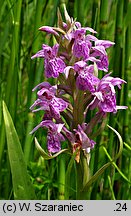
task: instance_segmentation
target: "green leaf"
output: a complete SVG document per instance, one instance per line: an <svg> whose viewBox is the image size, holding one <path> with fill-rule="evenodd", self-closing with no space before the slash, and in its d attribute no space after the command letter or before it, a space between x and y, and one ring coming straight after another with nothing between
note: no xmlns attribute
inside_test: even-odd
<svg viewBox="0 0 131 216"><path fill-rule="evenodd" d="M36 137L35 138L35 144L37 149L42 157L47 160L52 159L56 157L62 153L68 150L69 149L63 149L57 153L52 156L47 154L44 150L44 148L43 150L39 143Z"/></svg>
<svg viewBox="0 0 131 216"><path fill-rule="evenodd" d="M87 183L83 188L82 191L85 191L83 192L88 191L89 187L97 180L99 176L103 174L103 173L111 164L111 162L109 162L105 164L90 178L90 179Z"/></svg>
<svg viewBox="0 0 131 216"><path fill-rule="evenodd" d="M103 147L103 149L111 163L117 170L123 179L129 183L130 185L131 183L129 179L128 179L116 164L114 161L116 160L121 156L123 148L123 141L120 135L115 129L108 125L107 125L110 129L114 131L118 137L120 145L119 147L119 151L118 152L114 158L113 160L107 151L105 147Z"/></svg>
<svg viewBox="0 0 131 216"><path fill-rule="evenodd" d="M131 147L126 143L124 142L125 147L130 151L131 151Z"/></svg>
<svg viewBox="0 0 131 216"><path fill-rule="evenodd" d="M83 188L82 191L85 191L89 189L89 188L98 178L105 170L107 168L111 165L115 166L115 167L123 178L129 183L129 181L126 177L120 170L117 166L114 161L115 160L119 158L122 152L123 148L123 143L122 139L120 135L115 129L108 125L107 125L110 129L114 131L118 137L120 145L119 148L119 150L114 159L111 158L107 151L105 147L103 147L103 149L110 161L111 162L109 162L104 165L94 174Z"/></svg>
<svg viewBox="0 0 131 216"><path fill-rule="evenodd" d="M131 183L129 180L120 169L116 164L109 154L108 153L105 147L103 147L103 149L105 152L112 165L115 167L123 179L126 180L130 185ZM117 153L117 155L118 155L118 154ZM115 156L115 158L116 158L116 157Z"/></svg>
<svg viewBox="0 0 131 216"><path fill-rule="evenodd" d="M15 128L11 117L6 105L4 101L3 102L3 111L5 127L6 131L7 143L9 158L11 168L13 187L14 195L14 199L25 200L27 200L36 199L34 189L27 171L26 162L25 164L24 156L19 139Z"/></svg>
<svg viewBox="0 0 131 216"><path fill-rule="evenodd" d="M113 128L111 126L107 125L113 132L115 132L119 140L119 150L114 159L112 160L115 160L119 158L122 153L123 147L123 142L122 138L118 132Z"/></svg>

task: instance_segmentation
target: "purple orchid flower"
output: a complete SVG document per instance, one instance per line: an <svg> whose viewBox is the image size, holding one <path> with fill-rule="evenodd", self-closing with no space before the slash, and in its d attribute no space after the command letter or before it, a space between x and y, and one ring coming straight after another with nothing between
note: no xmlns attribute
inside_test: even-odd
<svg viewBox="0 0 131 216"><path fill-rule="evenodd" d="M94 46L96 47L92 47L92 52L90 56L93 57L97 58L96 59L96 60L97 66L99 70L102 70L106 72L108 71L108 66L109 64L107 54L105 49L104 46ZM99 60L98 62L97 60L98 58Z"/></svg>
<svg viewBox="0 0 131 216"><path fill-rule="evenodd" d="M86 60L89 56L91 46L91 42L90 41L86 39L85 35L86 33L86 29L82 28L75 30L72 35L72 36L74 39L73 51L73 55L78 58L81 58L82 56L83 60Z"/></svg>
<svg viewBox="0 0 131 216"><path fill-rule="evenodd" d="M96 92L94 92L94 96L95 96L94 100L91 104L91 109L93 109L98 106L100 110L101 110L106 113L107 112L111 112L116 113L117 111L117 109L125 109L128 107L124 106L116 106L116 94L114 86L118 86L120 89L122 83L126 83L125 81L119 78L114 78L108 75L111 75L109 74L108 74L102 78L99 83L97 87Z"/></svg>
<svg viewBox="0 0 131 216"><path fill-rule="evenodd" d="M78 125L78 128L73 130L73 132L70 132L65 126L62 128L63 132L64 133L66 138L73 144L71 145L76 145L80 146L83 150L87 150L88 148L88 150L94 148L94 146L95 142L93 140L89 139L89 138L85 132L87 129L87 125L85 128L85 124L87 123L85 123L81 125Z"/></svg>
<svg viewBox="0 0 131 216"><path fill-rule="evenodd" d="M97 61L96 59L96 61L98 69L106 72L108 71L108 67L109 65L107 53L105 49L113 45L114 45L114 43L110 41L106 40L94 40L95 42L95 46L91 48L91 52L90 57L96 57L97 60L98 57L100 61Z"/></svg>
<svg viewBox="0 0 131 216"><path fill-rule="evenodd" d="M85 151L89 153L90 151L90 149L94 148L94 145L97 144L93 141L95 140L90 140L86 133L84 132L83 128L79 125L78 124L78 129L74 129L75 133L76 142L80 142L83 150L87 150Z"/></svg>
<svg viewBox="0 0 131 216"><path fill-rule="evenodd" d="M77 28L68 34L68 33L64 36L69 40L73 40L74 42L72 49L73 55L78 58L83 58L81 59L85 60L89 57L90 49L92 45L90 41L90 39L89 41L86 35L86 31L89 31L93 33L97 33L93 29L89 27L83 28L79 22L75 22L75 27Z"/></svg>
<svg viewBox="0 0 131 216"><path fill-rule="evenodd" d="M53 77L55 78L59 76L59 73L63 73L64 69L66 66L64 62L61 58L62 57L57 57L59 46L60 45L56 44L51 48L50 46L43 44L42 46L42 50L38 51L36 54L31 57L32 59L35 58L40 57L45 59L44 63L45 69L45 76L48 78Z"/></svg>
<svg viewBox="0 0 131 216"><path fill-rule="evenodd" d="M49 153L55 153L60 151L61 149L61 144L60 142L65 140L63 135L61 133L62 127L63 129L64 124L56 124L50 120L44 120L31 131L30 134L34 133L36 130L42 127L42 128L44 127L48 128L47 139L47 146Z"/></svg>
<svg viewBox="0 0 131 216"><path fill-rule="evenodd" d="M93 73L94 73L94 65L90 65L88 66L86 62L82 60L77 62L73 65L75 66L67 66L64 70L65 76L67 80L69 73L69 72L71 68L74 69L74 76L75 74L77 78L76 79L76 84L79 89L85 91L85 90L89 90L90 92L94 92L95 90L95 86L98 84L99 80ZM89 60L93 61L93 57Z"/></svg>
<svg viewBox="0 0 131 216"><path fill-rule="evenodd" d="M73 55L78 58L81 58L81 56L84 60L88 58L89 57L90 47L90 43L88 43L82 40L77 40L74 42L73 49Z"/></svg>
<svg viewBox="0 0 131 216"><path fill-rule="evenodd" d="M95 91L95 87L99 81L99 79L93 74L94 70L94 65L90 65L88 66L85 61L81 60L83 61L80 61L75 63L73 68L77 75L76 82L77 87L81 90L90 90L88 91L93 92Z"/></svg>
<svg viewBox="0 0 131 216"><path fill-rule="evenodd" d="M36 86L33 90L37 88L41 88L37 93L38 98L30 108L33 111L31 112L36 112L40 110L44 110L50 112L50 116L51 116L56 119L59 119L60 117L60 112L64 111L68 106L68 103L61 98L59 98L55 96L56 90L56 86L51 86L51 88L46 81L46 83L42 83ZM38 107L40 108L35 109L33 108Z"/></svg>
<svg viewBox="0 0 131 216"><path fill-rule="evenodd" d="M99 79L91 73L89 71L90 69L87 65L86 69L85 69L82 71L81 71L76 80L76 84L79 89L84 91L87 90L89 90L92 94L95 90L95 86L97 85Z"/></svg>

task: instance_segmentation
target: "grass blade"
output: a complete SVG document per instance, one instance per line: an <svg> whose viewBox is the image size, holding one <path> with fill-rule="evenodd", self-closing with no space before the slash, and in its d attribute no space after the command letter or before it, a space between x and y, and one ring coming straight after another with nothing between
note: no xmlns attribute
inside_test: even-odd
<svg viewBox="0 0 131 216"><path fill-rule="evenodd" d="M19 139L13 123L12 119L5 103L4 101L3 104L3 112L5 125L7 141L8 150L9 158L11 169L13 185L14 194L14 198L23 200L26 199L35 199L35 195L34 190L30 181L30 179L28 175L26 166L23 153Z"/></svg>

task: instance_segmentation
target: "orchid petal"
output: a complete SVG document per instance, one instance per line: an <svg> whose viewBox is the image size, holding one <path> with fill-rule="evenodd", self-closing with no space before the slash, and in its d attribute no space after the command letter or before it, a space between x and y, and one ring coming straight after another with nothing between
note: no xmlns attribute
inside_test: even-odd
<svg viewBox="0 0 131 216"><path fill-rule="evenodd" d="M44 32L53 34L54 35L59 36L59 35L52 27L48 26L43 26L39 28L40 31L44 31Z"/></svg>

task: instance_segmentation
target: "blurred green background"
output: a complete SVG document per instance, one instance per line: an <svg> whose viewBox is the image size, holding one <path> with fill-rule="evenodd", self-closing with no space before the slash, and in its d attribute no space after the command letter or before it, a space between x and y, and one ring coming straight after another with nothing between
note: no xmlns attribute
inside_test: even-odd
<svg viewBox="0 0 131 216"><path fill-rule="evenodd" d="M76 18L84 26L88 26L94 28L98 32L96 36L100 39L107 39L115 42L115 46L109 49L108 53L110 65L109 66L109 71L112 71L112 76L121 78L127 81L127 84L123 85L122 90L117 92L117 105L128 105L128 110L118 111L117 115L110 114L108 124L115 128L120 134L124 142L124 146L122 155L116 162L117 167L121 170L122 174L114 167L108 168L97 180L93 185L90 191L89 199L131 199L131 193L130 184L127 180L131 181L131 89L131 1L129 0L65 0L1 0L0 3L0 199L14 199L13 190L12 170L11 162L9 158L9 154L10 148L7 149L7 134L5 129L2 106L3 99L7 106L15 127L20 141L28 171L34 186L37 199L58 199L57 193L59 189L58 174L58 169L59 157L50 161L46 161L41 158L34 145L34 139L29 134L33 127L39 123L41 119L41 115L37 113L37 117L29 111L29 107L34 101L36 97L35 93L32 94L32 88L37 84L45 79L43 75L43 60L39 59L31 60L31 56L41 48L42 42L51 45L54 43L52 36L39 32L37 29L43 25L56 26L57 22L57 7L61 9L64 3L68 12L71 17ZM98 137L96 141L98 144L92 152L91 167L91 174L95 173L102 165L108 161L107 156L101 151L100 144L105 145L112 158L117 150L117 138L112 131L106 128L102 135ZM45 133L41 136L41 131L36 134L40 142L46 145ZM74 200L74 194L70 197ZM15 170L17 176L17 167Z"/></svg>

